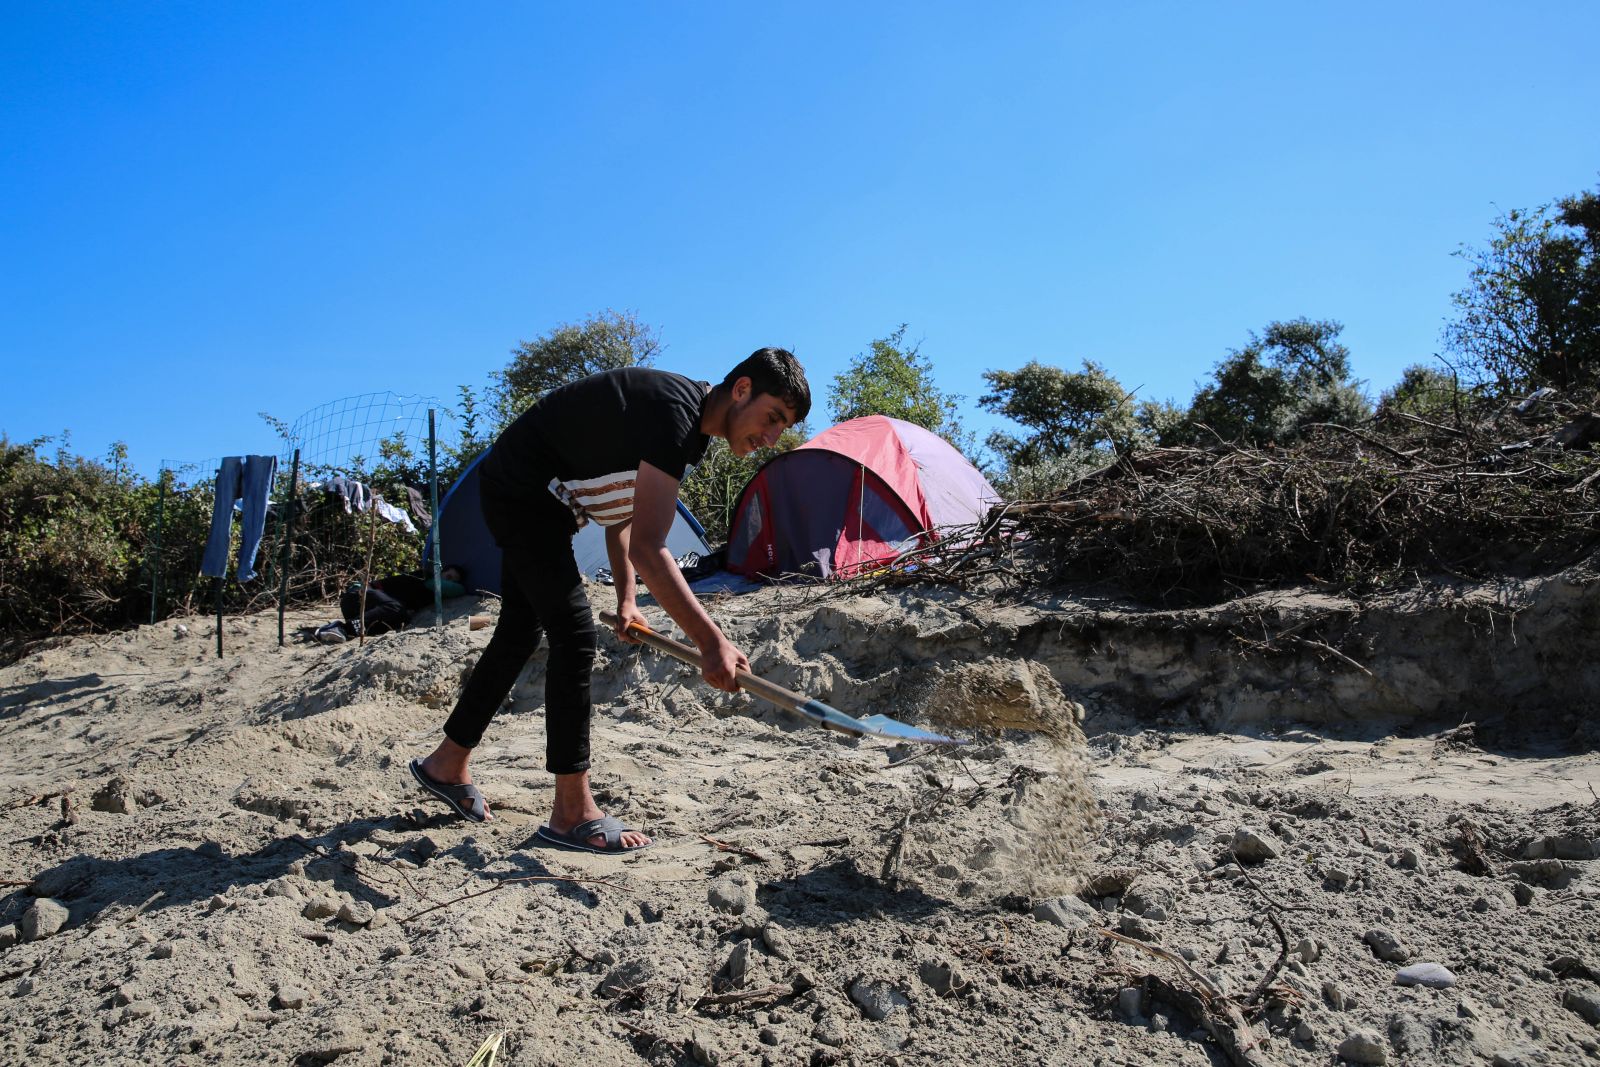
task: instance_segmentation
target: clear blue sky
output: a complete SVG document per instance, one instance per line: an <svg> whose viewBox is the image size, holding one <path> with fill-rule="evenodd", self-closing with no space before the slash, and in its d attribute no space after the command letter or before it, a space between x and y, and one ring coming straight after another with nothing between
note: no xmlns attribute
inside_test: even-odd
<svg viewBox="0 0 1600 1067"><path fill-rule="evenodd" d="M1095 359L1143 397L1187 399L1215 362L1270 320L1304 316L1342 320L1356 370L1377 391L1433 352L1465 268L1451 250L1487 239L1494 215L1594 187L1600 178L1600 3L1122 4L477 4L5 3L0 21L0 426L13 441L70 429L75 450L96 456L120 438L147 475L159 460L276 450L260 409L286 419L336 398L379 389L454 397L457 384L483 385L517 342L607 307L632 310L661 331L664 367L711 378L761 344L791 346L807 366L819 401L851 357L904 321L981 434L998 423L975 408L983 370Z"/></svg>

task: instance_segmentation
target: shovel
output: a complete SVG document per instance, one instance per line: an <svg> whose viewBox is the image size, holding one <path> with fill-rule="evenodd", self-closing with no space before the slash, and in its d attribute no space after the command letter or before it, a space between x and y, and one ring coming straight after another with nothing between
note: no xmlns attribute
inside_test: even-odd
<svg viewBox="0 0 1600 1067"><path fill-rule="evenodd" d="M858 737L870 735L899 741L935 744L966 744L961 740L926 731L880 714L857 719L822 702L782 687L748 672L738 671L735 676L741 688L784 709L806 717L822 727ZM651 647L697 668L703 666L700 654L693 648L635 622L629 628L629 633ZM614 628L619 620L615 614L601 611L598 618Z"/></svg>

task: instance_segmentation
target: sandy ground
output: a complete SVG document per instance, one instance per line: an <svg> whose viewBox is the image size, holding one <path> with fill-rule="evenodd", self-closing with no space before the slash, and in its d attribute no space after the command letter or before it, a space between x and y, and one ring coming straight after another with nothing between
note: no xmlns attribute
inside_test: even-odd
<svg viewBox="0 0 1600 1067"><path fill-rule="evenodd" d="M1580 1063L1599 1056L1600 759L1561 721L1519 722L1515 708L1434 707L1443 719L1306 724L1113 697L1103 670L1036 636L1061 603L999 609L977 597L910 591L812 600L777 589L713 605L760 672L858 715L882 712L972 737L960 750L914 749L816 731L746 697L714 694L678 663L605 637L596 676L595 779L602 806L658 837L655 848L621 858L550 849L532 836L551 800L543 762L541 653L491 729L474 771L500 818L466 825L414 789L405 761L426 752L489 632L468 630L466 615L495 610L493 600L456 602L449 619L355 645L276 644L276 615L228 619L221 660L207 618L54 644L0 671L0 1063L466 1063L484 1040L504 1033L500 1064L1077 1064ZM319 612L290 616L290 632L324 620ZM1441 735L1472 714L1474 737Z"/></svg>

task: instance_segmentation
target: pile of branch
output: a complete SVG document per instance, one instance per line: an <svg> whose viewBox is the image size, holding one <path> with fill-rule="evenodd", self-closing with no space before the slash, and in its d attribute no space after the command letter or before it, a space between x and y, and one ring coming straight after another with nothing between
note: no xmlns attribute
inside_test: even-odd
<svg viewBox="0 0 1600 1067"><path fill-rule="evenodd" d="M1001 575L1022 587L1102 580L1135 597L1162 604L1213 602L1272 585L1307 584L1360 594L1409 584L1422 574L1477 578L1550 573L1586 557L1600 545L1600 455L1591 446L1600 429L1592 397L1581 403L1542 403L1530 411L1504 410L1443 421L1392 411L1359 428L1321 423L1289 447L1251 447L1222 443L1206 448L1166 448L1130 453L1050 499L1002 504L959 550L945 545L898 569L898 578L964 583L976 574Z"/></svg>

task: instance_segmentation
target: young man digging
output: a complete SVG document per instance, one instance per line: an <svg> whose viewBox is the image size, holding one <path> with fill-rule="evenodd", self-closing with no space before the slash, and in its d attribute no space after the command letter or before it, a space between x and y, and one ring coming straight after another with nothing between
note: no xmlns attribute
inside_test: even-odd
<svg viewBox="0 0 1600 1067"><path fill-rule="evenodd" d="M502 604L496 630L444 727L445 738L428 757L409 763L417 783L471 821L492 818L468 771L470 755L543 634L550 644L546 673L547 769L555 775L555 800L550 818L537 835L557 845L599 852L624 852L648 846L651 838L600 812L590 791L590 679L596 647L596 626L572 549L572 536L586 520L602 523L615 584L619 637L637 644L625 631L630 622L645 622L635 603L636 571L660 605L693 641L704 659L703 676L716 689L736 691L735 671L749 668L748 658L727 639L693 596L666 546L684 470L700 460L711 436L725 438L736 456L774 444L784 429L805 418L810 408L810 390L799 362L786 350L765 347L743 361L716 387L668 372L639 368L605 371L552 391L505 429L480 465L481 504L487 527L502 551Z"/></svg>

